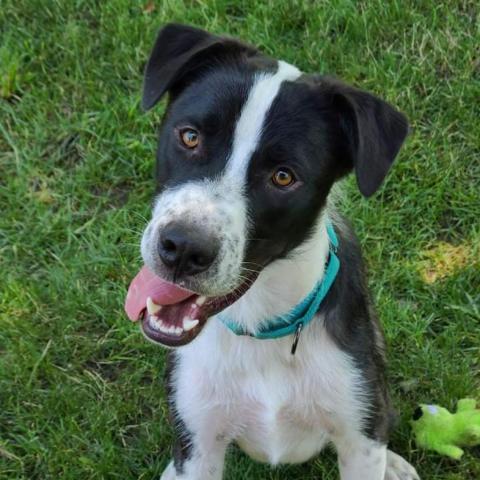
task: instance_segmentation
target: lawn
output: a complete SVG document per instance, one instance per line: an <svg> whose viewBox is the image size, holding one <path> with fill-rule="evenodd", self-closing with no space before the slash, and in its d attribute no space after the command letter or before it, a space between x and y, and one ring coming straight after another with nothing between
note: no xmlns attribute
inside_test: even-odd
<svg viewBox="0 0 480 480"><path fill-rule="evenodd" d="M368 201L361 198L351 178L345 182L346 197L341 208L353 219L363 245L370 273L370 283L388 337L391 386L401 420L391 441L393 448L416 464L424 480L472 480L480 478L480 448L468 450L459 463L415 448L408 421L418 402L435 402L453 408L457 399L471 394L480 400L480 27L478 1L364 1L168 0L153 2L105 1L1 0L0 23L0 479L157 479L169 459L172 433L166 421L167 409L161 384L165 352L146 342L122 312L126 287L140 265L139 238L149 213L157 126L163 106L144 116L139 107L143 66L159 26L168 21L180 21L240 37L260 46L264 51L295 64L305 71L331 73L389 100L409 115L413 130L383 190ZM328 452L306 465L273 469L253 462L236 449L230 451L225 479L338 479L334 455Z"/></svg>

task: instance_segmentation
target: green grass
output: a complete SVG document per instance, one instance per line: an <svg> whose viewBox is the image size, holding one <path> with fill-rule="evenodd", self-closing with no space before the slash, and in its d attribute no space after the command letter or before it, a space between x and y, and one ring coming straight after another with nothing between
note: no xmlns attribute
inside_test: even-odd
<svg viewBox="0 0 480 480"><path fill-rule="evenodd" d="M360 197L351 178L346 183L347 198L342 207L353 220L363 244L370 272L370 283L388 336L391 385L401 421L391 441L394 449L412 461L426 480L472 480L480 478L480 449L470 449L458 463L415 448L408 422L417 402L436 402L452 408L458 398L471 394L480 399L480 114L480 34L478 1L351 1L169 0L150 2L2 0L0 18L0 479L149 479L158 477L170 457L171 431L166 422L166 406L161 383L165 352L146 342L125 317L122 308L126 287L140 265L138 242L149 211L155 135L162 108L146 116L140 112L141 71L159 25L169 21L181 21L244 38L273 55L294 63L306 71L332 73L388 99L408 114L414 129L383 190L368 202ZM226 479L337 479L335 457L328 453L305 465L275 469L254 463L234 448L229 455ZM448 254L442 264L438 248L445 243L460 249L460 261ZM424 281L424 269L446 273L432 284Z"/></svg>

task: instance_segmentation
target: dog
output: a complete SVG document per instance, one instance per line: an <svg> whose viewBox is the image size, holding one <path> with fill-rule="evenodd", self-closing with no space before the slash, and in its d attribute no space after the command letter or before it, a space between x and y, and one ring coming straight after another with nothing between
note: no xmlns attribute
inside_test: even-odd
<svg viewBox="0 0 480 480"><path fill-rule="evenodd" d="M336 449L341 480L419 480L416 470L404 459L386 448L394 417L385 377L385 345L382 330L369 297L359 244L349 224L335 209L335 183L354 170L360 192L368 198L379 189L409 131L406 117L380 98L327 76L306 74L288 63L272 59L248 44L185 25L169 24L160 30L145 70L142 106L148 111L168 92L169 103L160 129L156 169L156 194L151 218L142 236L141 251L145 265L130 286L125 307L130 319L139 321L145 338L170 348L166 381L169 405L176 434L173 458L160 480L221 480L226 449L233 441L252 458L273 465L304 462L314 457L329 443Z"/></svg>

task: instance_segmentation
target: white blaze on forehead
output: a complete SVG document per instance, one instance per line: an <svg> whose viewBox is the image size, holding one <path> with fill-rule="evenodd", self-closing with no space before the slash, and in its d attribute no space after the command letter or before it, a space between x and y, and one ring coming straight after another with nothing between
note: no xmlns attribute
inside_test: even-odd
<svg viewBox="0 0 480 480"><path fill-rule="evenodd" d="M278 70L274 73L264 73L257 76L251 89L247 100L242 110L235 129L234 134L232 153L229 158L225 173L226 177L238 179L245 176L250 158L256 148L261 135L265 120L271 106L280 89L282 82L295 80L302 74L297 68L283 61L278 61Z"/></svg>

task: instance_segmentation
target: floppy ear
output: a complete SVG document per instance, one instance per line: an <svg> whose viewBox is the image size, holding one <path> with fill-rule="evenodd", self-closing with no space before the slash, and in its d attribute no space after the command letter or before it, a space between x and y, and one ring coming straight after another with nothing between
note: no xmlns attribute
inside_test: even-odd
<svg viewBox="0 0 480 480"><path fill-rule="evenodd" d="M406 117L387 103L371 94L339 83L333 82L333 101L339 116L342 133L342 137L345 142L350 168L354 168L359 189L364 196L368 197L377 191L385 178L408 133L408 123Z"/></svg>
<svg viewBox="0 0 480 480"><path fill-rule="evenodd" d="M160 30L146 67L145 71L142 104L143 109L147 110L153 107L167 91L177 91L186 84L192 75L209 66L209 61L227 53L246 51L250 53L255 53L254 49L232 39L217 36L200 29L180 24L168 24Z"/></svg>

